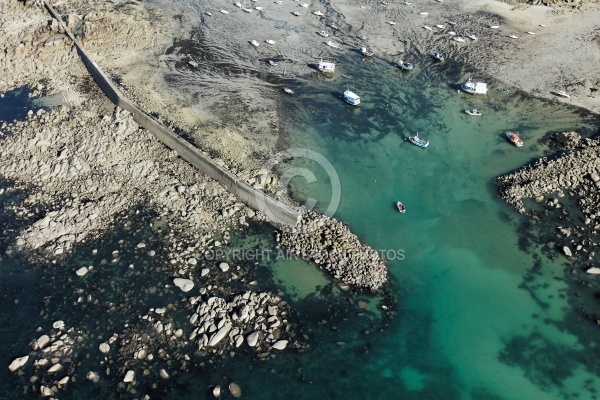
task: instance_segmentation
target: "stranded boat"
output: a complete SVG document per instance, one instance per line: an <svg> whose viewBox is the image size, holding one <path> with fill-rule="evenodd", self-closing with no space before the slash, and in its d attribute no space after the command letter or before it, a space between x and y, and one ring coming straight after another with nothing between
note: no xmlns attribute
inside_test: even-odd
<svg viewBox="0 0 600 400"><path fill-rule="evenodd" d="M464 111L469 115L474 116L481 116L482 114L483 113L479 110L475 109L468 109Z"/></svg>
<svg viewBox="0 0 600 400"><path fill-rule="evenodd" d="M334 73L335 69L335 63L326 61L324 61L321 59L319 63L317 65L318 70L324 73Z"/></svg>
<svg viewBox="0 0 600 400"><path fill-rule="evenodd" d="M518 132L513 132L509 131L505 133L509 141L517 147L522 147L524 143L523 142L521 138L519 137Z"/></svg>
<svg viewBox="0 0 600 400"><path fill-rule="evenodd" d="M412 70L414 67L412 63L404 62L401 60L399 61L398 61L396 65L400 68L404 70Z"/></svg>
<svg viewBox="0 0 600 400"><path fill-rule="evenodd" d="M399 212L401 213L405 213L406 211L406 209L404 205L399 200L396 204L396 206Z"/></svg>
<svg viewBox="0 0 600 400"><path fill-rule="evenodd" d="M488 90L487 88L487 84L485 83L479 82L473 83L470 77L467 82L461 84L461 89L465 92L471 94L486 94Z"/></svg>
<svg viewBox="0 0 600 400"><path fill-rule="evenodd" d="M429 141L424 140L419 138L418 135L418 131L415 135L408 138L411 143L415 145L423 148L427 148L429 145Z"/></svg>
<svg viewBox="0 0 600 400"><path fill-rule="evenodd" d="M347 89L343 94L344 99L347 103L351 105L356 106L360 104L360 97L355 93Z"/></svg>

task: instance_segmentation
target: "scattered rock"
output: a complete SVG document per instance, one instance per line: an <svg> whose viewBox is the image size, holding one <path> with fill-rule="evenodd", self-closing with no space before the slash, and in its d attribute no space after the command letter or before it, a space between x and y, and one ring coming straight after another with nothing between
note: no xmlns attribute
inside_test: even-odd
<svg viewBox="0 0 600 400"><path fill-rule="evenodd" d="M12 361L9 366L9 370L12 372L16 371L24 365L25 365L29 358L28 354L27 356L19 357L17 358Z"/></svg>
<svg viewBox="0 0 600 400"><path fill-rule="evenodd" d="M188 292L193 289L194 285L193 281L189 280L190 279L179 278L175 278L172 282L184 292Z"/></svg>

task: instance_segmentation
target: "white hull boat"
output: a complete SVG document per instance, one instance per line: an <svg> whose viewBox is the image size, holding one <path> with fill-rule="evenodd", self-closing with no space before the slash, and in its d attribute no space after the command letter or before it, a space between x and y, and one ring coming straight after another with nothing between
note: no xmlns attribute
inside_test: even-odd
<svg viewBox="0 0 600 400"><path fill-rule="evenodd" d="M430 31L433 31L433 28L427 25L423 25L423 28Z"/></svg>
<svg viewBox="0 0 600 400"><path fill-rule="evenodd" d="M319 31L318 34L323 37L327 37L329 36L328 32L324 31Z"/></svg>
<svg viewBox="0 0 600 400"><path fill-rule="evenodd" d="M301 15L300 12L296 11L295 10L292 14L295 16L300 16Z"/></svg>
<svg viewBox="0 0 600 400"><path fill-rule="evenodd" d="M553 93L558 96L565 98L571 98L571 96L564 91L560 90L562 91L554 91Z"/></svg>
<svg viewBox="0 0 600 400"><path fill-rule="evenodd" d="M324 13L320 11L314 11L313 14L317 16L324 16Z"/></svg>
<svg viewBox="0 0 600 400"><path fill-rule="evenodd" d="M466 36L470 39L475 41L479 39L475 36L476 35L469 34Z"/></svg>
<svg viewBox="0 0 600 400"><path fill-rule="evenodd" d="M273 45L277 43L273 40L269 40L271 39L265 41L265 42L270 45Z"/></svg>
<svg viewBox="0 0 600 400"><path fill-rule="evenodd" d="M513 132L509 131L505 133L509 141L517 147L522 147L524 143L523 142L521 138L519 137L518 132Z"/></svg>
<svg viewBox="0 0 600 400"><path fill-rule="evenodd" d="M486 83L479 82L473 83L469 77L469 80L461 85L461 89L465 92L471 94L487 94L488 89Z"/></svg>
<svg viewBox="0 0 600 400"><path fill-rule="evenodd" d="M335 48L339 48L339 45L336 43L332 41L328 41L324 43L331 47Z"/></svg>
<svg viewBox="0 0 600 400"><path fill-rule="evenodd" d="M468 109L464 111L469 115L474 116L481 116L482 114L483 113L479 110L475 109Z"/></svg>
<svg viewBox="0 0 600 400"><path fill-rule="evenodd" d="M401 60L399 61L398 61L396 65L400 68L404 70L411 70L415 67L414 66L412 63L404 62Z"/></svg>
<svg viewBox="0 0 600 400"><path fill-rule="evenodd" d="M317 65L318 70L324 73L334 73L335 69L335 63L321 60L320 61Z"/></svg>
<svg viewBox="0 0 600 400"><path fill-rule="evenodd" d="M362 47L361 50L361 55L365 57L372 57L374 54L374 52L369 50L365 47Z"/></svg>
<svg viewBox="0 0 600 400"><path fill-rule="evenodd" d="M250 44L256 47L258 47L260 45L258 41L254 40L252 40L251 39Z"/></svg>
<svg viewBox="0 0 600 400"><path fill-rule="evenodd" d="M438 52L435 52L430 55L435 59L435 60L440 62L444 61L444 58L442 54Z"/></svg>
<svg viewBox="0 0 600 400"><path fill-rule="evenodd" d="M405 213L406 212L406 208L399 200L396 204L396 206L399 212L401 213Z"/></svg>
<svg viewBox="0 0 600 400"><path fill-rule="evenodd" d="M293 95L294 93L295 92L291 89L287 88L283 88L283 89L286 94Z"/></svg>
<svg viewBox="0 0 600 400"><path fill-rule="evenodd" d="M454 37L453 40L459 42L465 42L465 39L461 37Z"/></svg>
<svg viewBox="0 0 600 400"><path fill-rule="evenodd" d="M351 105L356 106L360 104L360 97L355 93L347 89L343 94L343 95L345 102Z"/></svg>
<svg viewBox="0 0 600 400"><path fill-rule="evenodd" d="M418 135L418 131L415 135L408 138L411 143L415 145L423 148L427 148L429 145L429 141L424 140L419 138Z"/></svg>

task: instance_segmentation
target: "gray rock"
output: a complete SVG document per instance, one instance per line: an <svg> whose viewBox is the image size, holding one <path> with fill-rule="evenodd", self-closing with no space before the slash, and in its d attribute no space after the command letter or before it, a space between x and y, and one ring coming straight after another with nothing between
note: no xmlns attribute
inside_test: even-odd
<svg viewBox="0 0 600 400"><path fill-rule="evenodd" d="M224 262L223 262L219 264L219 268L220 268L222 272L226 272L228 271L230 267L229 267L228 263Z"/></svg>
<svg viewBox="0 0 600 400"><path fill-rule="evenodd" d="M132 370L128 370L123 380L124 383L130 383L134 381L135 376L135 372Z"/></svg>
<svg viewBox="0 0 600 400"><path fill-rule="evenodd" d="M102 343L99 345L99 349L101 353L105 354L109 352L110 351L110 347L108 343Z"/></svg>
<svg viewBox="0 0 600 400"><path fill-rule="evenodd" d="M571 257L572 255L572 253L569 247L568 246L564 246L563 249L564 254L568 257Z"/></svg>
<svg viewBox="0 0 600 400"><path fill-rule="evenodd" d="M284 350L286 347L288 343L288 341L286 340L279 340L273 344L272 348L275 349L280 350Z"/></svg>
<svg viewBox="0 0 600 400"><path fill-rule="evenodd" d="M87 274L89 270L86 266L80 268L76 271L76 275L80 277L81 277Z"/></svg>
<svg viewBox="0 0 600 400"><path fill-rule="evenodd" d="M213 334L209 341L208 345L212 347L213 346L217 345L223 338L227 336L232 327L232 325L230 322L226 322L223 327Z"/></svg>
<svg viewBox="0 0 600 400"><path fill-rule="evenodd" d="M172 282L184 292L189 292L194 286L194 284L192 280L181 278L175 278Z"/></svg>
<svg viewBox="0 0 600 400"><path fill-rule="evenodd" d="M25 356L16 358L10 363L9 367L8 367L11 372L13 372L17 370L23 366L28 361L29 357L28 355Z"/></svg>
<svg viewBox="0 0 600 400"><path fill-rule="evenodd" d="M258 332L255 331L246 336L246 340L247 344L251 347L255 347L257 344L259 336Z"/></svg>

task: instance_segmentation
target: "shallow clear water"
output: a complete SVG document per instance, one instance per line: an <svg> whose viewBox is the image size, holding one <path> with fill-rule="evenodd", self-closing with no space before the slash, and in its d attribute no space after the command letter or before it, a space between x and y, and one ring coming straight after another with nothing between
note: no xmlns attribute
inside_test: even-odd
<svg viewBox="0 0 600 400"><path fill-rule="evenodd" d="M207 398L209 385L236 382L242 387L243 398L270 399L292 398L397 399L594 399L600 388L600 365L594 356L598 344L596 323L586 320L573 303L575 284L565 271L565 259L548 260L534 242L522 240L530 234L521 216L498 200L492 178L516 168L547 151L538 141L546 132L577 128L591 134L594 118L557 103L544 102L513 92L506 94L491 89L488 96L476 97L456 92L456 85L466 78L458 65L422 62L408 75L379 60L364 63L355 53L340 59L344 69L332 80L315 78L311 86L294 87L296 97L281 96L282 115L293 145L322 153L333 166L341 181L341 201L334 217L344 220L363 240L386 255L392 278L389 289L396 299L394 319L385 318L377 307L382 297L343 291L311 263L272 257L247 262L254 267L247 278L256 281L253 290L282 290L294 309L289 319L309 349L301 354L289 350L263 362L244 349L206 365L193 355L193 349L169 350L174 355L190 354L192 362L168 381L160 381L155 374L138 380L138 393L149 393L152 398L189 399ZM1 316L0 330L5 344L0 352L0 365L8 365L13 356L25 354L38 326L46 329L58 318L91 334L78 350L76 381L59 398L131 398L118 384L121 375L94 385L84 380L88 370L100 370L99 342L128 323L136 329L147 328L137 319L151 307L182 304L180 292L160 289L171 279L163 253L151 259L145 252L163 240L154 215L143 212L138 216L122 216L116 226L130 224L76 249L74 255L59 265L32 265L17 256L2 255L0 293ZM324 170L308 159L295 164L313 170L317 181L309 185L301 178L293 180L296 196L319 199L318 208L325 210L332 191ZM234 235L231 249L276 249L271 226L253 226ZM1 398L20 399L28 379L0 368ZM3 210L2 251L18 231L19 219ZM340 97L347 84L361 95L363 104L357 109L344 104ZM501 136L506 129L520 130L526 145L519 150ZM404 138L417 131L432 143L426 151L409 144ZM82 280L73 274L80 265L95 265L95 271ZM100 302L76 304L78 287ZM483 110L484 117L469 117L461 111L474 106ZM597 300L586 292L578 304L592 308ZM407 213L401 216L394 207L398 199L406 205ZM107 313L107 303L127 306ZM16 194L0 196L1 203L13 201ZM112 262L111 251L120 249L120 258ZM140 240L149 244L146 250L135 249ZM183 322L187 310L178 309L178 318ZM349 72L354 78L346 81L340 74Z"/></svg>

